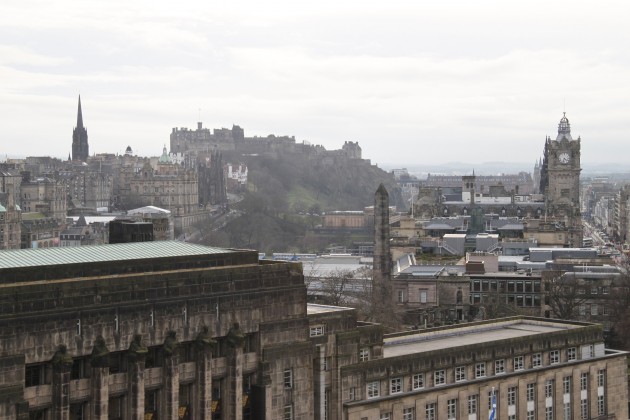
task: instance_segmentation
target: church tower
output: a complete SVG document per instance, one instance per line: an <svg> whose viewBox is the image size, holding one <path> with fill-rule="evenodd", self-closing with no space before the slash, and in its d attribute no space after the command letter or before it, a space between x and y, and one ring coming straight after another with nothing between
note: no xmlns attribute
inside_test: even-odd
<svg viewBox="0 0 630 420"><path fill-rule="evenodd" d="M80 94L79 96L78 105L77 124L73 131L72 154L72 161L81 161L85 162L89 156L89 152L88 137L87 131L83 124Z"/></svg>
<svg viewBox="0 0 630 420"><path fill-rule="evenodd" d="M570 123L565 114L561 119L558 128L558 134L555 140L548 138L545 145L545 154L547 185L544 192L545 196L547 215L554 217L558 222L563 222L569 232L568 245L574 247L582 247L582 225L580 209L580 198L579 179L581 170L580 161L581 154L580 145L581 141L579 137L575 140L571 137Z"/></svg>

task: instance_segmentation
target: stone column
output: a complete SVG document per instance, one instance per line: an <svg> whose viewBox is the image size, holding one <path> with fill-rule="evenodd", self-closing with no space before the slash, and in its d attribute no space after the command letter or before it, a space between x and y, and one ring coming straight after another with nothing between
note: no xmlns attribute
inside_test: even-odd
<svg viewBox="0 0 630 420"><path fill-rule="evenodd" d="M212 416L212 372L211 367L212 355L212 351L216 343L211 337L207 326L204 326L195 341L196 355L196 371L193 400L191 410L191 418L202 420L211 420Z"/></svg>
<svg viewBox="0 0 630 420"><path fill-rule="evenodd" d="M160 417L171 419L178 419L179 397L179 379L178 360L176 334L174 331L168 331L163 345L163 349L165 360L163 379L163 392L162 405Z"/></svg>
<svg viewBox="0 0 630 420"><path fill-rule="evenodd" d="M52 416L53 420L69 420L69 388L71 372L73 361L71 355L67 353L66 345L61 344L54 355L52 361L53 368L52 387Z"/></svg>
<svg viewBox="0 0 630 420"><path fill-rule="evenodd" d="M90 386L90 394L91 396L90 407L91 420L108 420L109 385L109 352L106 346L105 341L102 336L98 336L95 341L90 360L91 367Z"/></svg>
<svg viewBox="0 0 630 420"><path fill-rule="evenodd" d="M244 335L238 323L234 323L227 336L227 342L228 346L227 355L227 373L225 398L222 399L224 403L222 409L225 408L225 415L222 417L234 420L242 420L242 371Z"/></svg>
<svg viewBox="0 0 630 420"><path fill-rule="evenodd" d="M144 420L144 409L145 387L144 378L145 362L148 351L147 347L142 344L142 335L136 334L128 350L128 408L127 417L131 420Z"/></svg>

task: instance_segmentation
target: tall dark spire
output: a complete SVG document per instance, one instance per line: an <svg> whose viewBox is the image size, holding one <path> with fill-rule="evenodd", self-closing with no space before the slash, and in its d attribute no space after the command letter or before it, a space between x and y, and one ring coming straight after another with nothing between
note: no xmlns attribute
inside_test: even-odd
<svg viewBox="0 0 630 420"><path fill-rule="evenodd" d="M77 122L77 128L83 128L83 121L81 105L81 98L79 94L78 103Z"/></svg>
<svg viewBox="0 0 630 420"><path fill-rule="evenodd" d="M79 94L78 105L77 120L77 124L73 131L72 154L72 161L81 161L85 162L89 156L89 152L88 137L86 128L84 127L83 120L80 95Z"/></svg>

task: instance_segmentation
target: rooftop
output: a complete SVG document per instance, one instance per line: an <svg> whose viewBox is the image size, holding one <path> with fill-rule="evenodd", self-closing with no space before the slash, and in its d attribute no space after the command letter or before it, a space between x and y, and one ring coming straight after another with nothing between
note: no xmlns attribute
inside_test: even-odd
<svg viewBox="0 0 630 420"><path fill-rule="evenodd" d="M453 328L435 330L389 337L384 339L384 357L395 357L408 354L423 352L445 350L453 348L475 344L479 344L501 340L506 340L584 327L588 324L580 323L556 322L539 319L517 318L489 323L482 323Z"/></svg>
<svg viewBox="0 0 630 420"><path fill-rule="evenodd" d="M158 241L154 242L146 242L100 245L75 247L68 247L10 250L0 251L0 269L24 267L50 266L68 264L83 264L97 262L113 262L159 258L167 258L187 256L228 253L234 251L226 249L215 248L175 241Z"/></svg>

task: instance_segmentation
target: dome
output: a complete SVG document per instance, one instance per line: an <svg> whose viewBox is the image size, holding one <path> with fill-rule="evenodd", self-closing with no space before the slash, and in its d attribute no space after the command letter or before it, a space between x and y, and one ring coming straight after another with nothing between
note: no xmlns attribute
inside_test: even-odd
<svg viewBox="0 0 630 420"><path fill-rule="evenodd" d="M163 152L159 159L159 163L170 163L170 159L168 155L166 146L164 144L163 151Z"/></svg>
<svg viewBox="0 0 630 420"><path fill-rule="evenodd" d="M563 112L563 116L560 121L558 125L558 135L556 140L559 141L563 138L565 138L570 141L572 140L570 129L570 124L568 119L566 116L566 112Z"/></svg>
<svg viewBox="0 0 630 420"><path fill-rule="evenodd" d="M128 145L125 151L125 155L128 156L132 156L133 154L132 148L129 146Z"/></svg>

